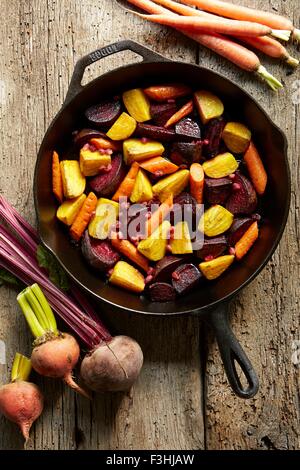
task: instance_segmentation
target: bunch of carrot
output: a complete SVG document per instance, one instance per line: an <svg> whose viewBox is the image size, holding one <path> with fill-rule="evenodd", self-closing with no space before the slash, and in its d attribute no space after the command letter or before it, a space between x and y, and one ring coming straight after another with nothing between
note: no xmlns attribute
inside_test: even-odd
<svg viewBox="0 0 300 470"><path fill-rule="evenodd" d="M128 0L129 3L150 14L144 14L131 10L135 14L150 21L172 27L180 31L197 42L229 60L242 69L259 75L274 91L283 87L281 83L266 70L255 53L240 43L244 43L260 51L271 57L282 60L292 67L298 67L299 61L291 56L287 50L276 38L285 41L293 40L300 41L300 30L295 28L290 20L280 15L242 6L219 0L181 0L181 4L174 0Z"/></svg>

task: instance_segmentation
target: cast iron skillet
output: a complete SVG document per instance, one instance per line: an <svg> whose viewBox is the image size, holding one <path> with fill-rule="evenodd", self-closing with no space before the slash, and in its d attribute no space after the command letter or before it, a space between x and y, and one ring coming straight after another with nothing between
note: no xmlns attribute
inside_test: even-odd
<svg viewBox="0 0 300 470"><path fill-rule="evenodd" d="M34 180L34 196L41 240L54 255L72 278L89 293L112 307L138 313L159 315L196 314L207 320L214 330L229 381L235 393L242 398L249 398L254 396L258 390L258 379L251 364L232 331L228 319L228 303L238 292L255 278L265 265L278 245L286 223L290 201L290 177L287 156L287 144L285 136L272 122L260 106L244 91L237 85L213 71L199 66L169 60L139 44L129 40L115 43L95 51L79 60L75 67L65 102L50 126L41 145L36 164ZM89 106L96 103L106 96L114 96L125 89L176 80L185 83L196 89L204 88L212 91L221 97L231 114L243 120L252 130L259 149L263 155L269 178L268 187L264 200L262 210L265 219L259 239L248 255L240 262L235 264L219 279L173 302L161 303L153 303L145 297L136 296L104 282L88 268L81 256L80 250L71 244L67 233L62 228L56 218L56 205L51 189L51 160L52 152L55 148L65 158L65 146L72 132L80 127L83 111ZM86 86L80 85L86 67L102 58L124 50L130 50L138 54L143 58L142 62L121 67L97 78ZM243 387L236 368L237 361L247 380L247 387Z"/></svg>

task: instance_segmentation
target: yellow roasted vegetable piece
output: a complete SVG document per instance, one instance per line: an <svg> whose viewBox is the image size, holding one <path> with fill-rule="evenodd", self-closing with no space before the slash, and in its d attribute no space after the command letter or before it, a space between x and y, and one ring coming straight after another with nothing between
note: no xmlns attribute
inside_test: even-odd
<svg viewBox="0 0 300 470"><path fill-rule="evenodd" d="M172 254L188 254L193 252L192 244L191 242L188 224L184 221L177 223L174 228L174 235L172 239L170 245L171 243Z"/></svg>
<svg viewBox="0 0 300 470"><path fill-rule="evenodd" d="M130 197L130 201L133 203L139 203L146 202L152 199L153 197L153 193L151 184L145 172L141 169L140 168L136 177L132 192Z"/></svg>
<svg viewBox="0 0 300 470"><path fill-rule="evenodd" d="M210 261L203 262L199 264L199 267L204 276L209 280L213 280L219 277L233 262L235 258L234 255L224 255L226 256L221 256Z"/></svg>
<svg viewBox="0 0 300 470"><path fill-rule="evenodd" d="M147 97L144 93L142 89L138 88L136 89L129 90L123 93L123 101L126 108L129 114L138 122L143 122L147 121L151 119L150 108L150 103Z"/></svg>
<svg viewBox="0 0 300 470"><path fill-rule="evenodd" d="M230 152L226 152L204 162L202 166L205 173L207 177L214 178L221 178L229 175L235 172L239 165L237 161L234 156Z"/></svg>
<svg viewBox="0 0 300 470"><path fill-rule="evenodd" d="M157 156L161 156L164 152L164 146L160 142L154 141L150 141L144 142L140 139L129 139L124 141L123 148L124 160L126 164L130 164L134 161L140 161Z"/></svg>
<svg viewBox="0 0 300 470"><path fill-rule="evenodd" d="M98 174L100 170L100 167L104 167L108 166L111 162L111 156L100 152L101 151L92 151L87 148L82 148L80 151L80 160L79 158L80 166L80 170L84 176L93 176Z"/></svg>
<svg viewBox="0 0 300 470"><path fill-rule="evenodd" d="M67 200L62 203L59 207L56 214L58 219L65 224L69 226L72 225L84 202L86 198L86 194L82 194L76 198Z"/></svg>
<svg viewBox="0 0 300 470"><path fill-rule="evenodd" d="M168 237L169 231L171 226L169 221L164 221L149 237L139 243L137 248L143 255L152 261L158 261L165 256L168 242Z"/></svg>
<svg viewBox="0 0 300 470"><path fill-rule="evenodd" d="M224 106L221 100L217 96L210 92L205 90L199 90L194 95L194 101L200 115L201 120L204 125L210 120L219 117L223 114L224 110Z"/></svg>
<svg viewBox="0 0 300 470"><path fill-rule="evenodd" d="M86 180L80 169L79 162L75 160L64 160L60 162L61 171L63 186L63 190L65 198L70 199L75 198L79 196L84 192L86 184Z"/></svg>
<svg viewBox="0 0 300 470"><path fill-rule="evenodd" d="M119 209L119 205L117 202L104 198L100 198L98 201L95 213L95 215L92 219L89 225L88 230L91 237L99 239L106 239L113 224L115 224L117 220Z"/></svg>
<svg viewBox="0 0 300 470"><path fill-rule="evenodd" d="M188 185L189 181L189 170L181 170L162 179L157 183L153 187L153 193L157 195L162 202L171 194L175 196L181 193L186 186Z"/></svg>
<svg viewBox="0 0 300 470"><path fill-rule="evenodd" d="M234 216L226 209L222 206L218 205L214 205L207 210L205 212L201 218L199 224L198 229L203 232L207 237L213 237L221 234L228 230L232 224Z"/></svg>
<svg viewBox="0 0 300 470"><path fill-rule="evenodd" d="M226 145L231 152L238 153L244 153L247 149L250 143L251 139L251 131L244 125L238 122L228 122L225 127L223 131L223 139Z"/></svg>
<svg viewBox="0 0 300 470"><path fill-rule="evenodd" d="M128 263L124 261L118 261L114 267L112 273L109 278L109 282L130 291L134 292L139 293L143 291L145 287L145 282L144 277L138 270Z"/></svg>
<svg viewBox="0 0 300 470"><path fill-rule="evenodd" d="M128 113L123 112L111 127L107 133L107 136L112 140L123 140L128 138L132 135L136 128L137 123L135 119L127 114Z"/></svg>

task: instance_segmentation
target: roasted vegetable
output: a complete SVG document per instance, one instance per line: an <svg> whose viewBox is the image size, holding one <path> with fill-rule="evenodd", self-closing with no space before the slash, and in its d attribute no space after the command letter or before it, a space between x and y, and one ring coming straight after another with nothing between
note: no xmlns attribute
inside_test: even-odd
<svg viewBox="0 0 300 470"><path fill-rule="evenodd" d="M115 141L116 140L117 141L127 139L133 134L136 128L136 124L137 124L135 119L127 114L128 113L123 112L112 126L107 133L107 136L111 139Z"/></svg>
<svg viewBox="0 0 300 470"><path fill-rule="evenodd" d="M134 135L140 137L159 141L160 142L168 142L172 141L175 137L175 131L164 127L156 126L148 124L140 123L138 123Z"/></svg>
<svg viewBox="0 0 300 470"><path fill-rule="evenodd" d="M265 170L264 166L257 149L252 141L247 150L244 155L244 161L246 165L249 175L257 193L260 195L263 195L265 191L267 183L267 174Z"/></svg>
<svg viewBox="0 0 300 470"><path fill-rule="evenodd" d="M174 173L178 170L178 166L173 163L170 161L162 157L158 156L159 157L153 157L149 159L141 161L140 163L140 167L153 174L158 177Z"/></svg>
<svg viewBox="0 0 300 470"><path fill-rule="evenodd" d="M222 136L225 125L225 120L222 118L217 118L209 121L205 127L203 139L206 144L203 147L203 152L205 156L211 158L219 154Z"/></svg>
<svg viewBox="0 0 300 470"><path fill-rule="evenodd" d="M228 122L225 127L223 133L223 139L225 143L229 150L235 153L241 153L245 152L248 147L251 140L251 131L244 125L238 122Z"/></svg>
<svg viewBox="0 0 300 470"><path fill-rule="evenodd" d="M170 242L172 253L173 255L193 253L193 249L190 236L189 229L188 225L186 221L182 221L177 223L174 228L174 232L173 237Z"/></svg>
<svg viewBox="0 0 300 470"><path fill-rule="evenodd" d="M86 110L85 115L90 124L94 126L102 128L105 127L110 127L117 119L121 113L121 101L117 100L108 101L104 101L91 107Z"/></svg>
<svg viewBox="0 0 300 470"><path fill-rule="evenodd" d="M176 142L172 145L171 149L170 158L175 164L180 165L184 164L189 165L193 163L199 163L201 159L202 151L202 141L194 141L192 142Z"/></svg>
<svg viewBox="0 0 300 470"><path fill-rule="evenodd" d="M160 142L154 141L150 141L144 142L139 139L128 139L123 142L123 150L125 163L129 164L133 161L140 161L148 159L152 157L161 156L164 152L164 146Z"/></svg>
<svg viewBox="0 0 300 470"><path fill-rule="evenodd" d="M119 186L123 180L126 174L126 170L121 153L116 155L111 158L111 168L110 170L95 176L90 179L89 183L92 190L99 196L109 196L113 194Z"/></svg>
<svg viewBox="0 0 300 470"><path fill-rule="evenodd" d="M108 237L111 227L115 224L117 219L119 208L119 203L104 198L100 198L98 201L95 213L95 215L89 224L88 230L91 237L104 240Z"/></svg>
<svg viewBox="0 0 300 470"><path fill-rule="evenodd" d="M236 243L235 248L235 254L237 259L239 260L245 256L258 238L259 235L258 224L257 222L253 222L251 226L248 229L243 235L240 240Z"/></svg>
<svg viewBox="0 0 300 470"><path fill-rule="evenodd" d="M176 124L175 129L176 136L182 140L200 140L201 138L201 132L198 123L190 118L185 118L180 121Z"/></svg>
<svg viewBox="0 0 300 470"><path fill-rule="evenodd" d="M157 126L164 126L165 124L172 115L177 111L177 107L175 102L171 102L173 103L152 103L150 107L150 113L153 121L156 125Z"/></svg>
<svg viewBox="0 0 300 470"><path fill-rule="evenodd" d="M81 208L86 198L86 197L85 193L75 198L67 200L62 203L59 207L56 214L58 219L65 224L69 226L73 223Z"/></svg>
<svg viewBox="0 0 300 470"><path fill-rule="evenodd" d="M147 273L149 269L149 265L148 261L142 254L138 252L137 248L129 241L124 239L119 238L117 233L112 233L111 237L111 241L112 245L117 251L121 253L135 264L141 268Z"/></svg>
<svg viewBox="0 0 300 470"><path fill-rule="evenodd" d="M197 257L198 257L204 260L208 257L214 258L218 257L224 253L228 246L227 240L225 236L220 236L216 237L210 238L205 238L204 241L202 248L197 251Z"/></svg>
<svg viewBox="0 0 300 470"><path fill-rule="evenodd" d="M171 212L170 219L171 224L174 225L178 222L184 220L187 214L191 213L193 220L196 215L197 211L197 202L195 198L191 194L187 192L182 192L174 198L173 204L174 202L173 208Z"/></svg>
<svg viewBox="0 0 300 470"><path fill-rule="evenodd" d="M231 153L227 152L219 155L203 163L202 167L206 175L211 178L222 178L234 173L237 169L239 165L237 161Z"/></svg>
<svg viewBox="0 0 300 470"><path fill-rule="evenodd" d="M157 262L154 273L153 274L153 281L156 282L160 281L161 282L167 282L171 281L171 276L174 270L179 266L184 263L184 259L170 255L167 255Z"/></svg>
<svg viewBox="0 0 300 470"><path fill-rule="evenodd" d="M139 169L139 165L137 162L133 162L131 165L130 169L118 188L116 192L112 198L114 201L118 201L120 197L125 197L129 198L132 192L134 185Z"/></svg>
<svg viewBox="0 0 300 470"><path fill-rule="evenodd" d="M139 242L138 246L138 250L147 258L153 261L158 261L164 257L166 253L166 251L168 240L168 235L170 228L170 224L168 221L164 221L159 227L158 229L153 232L151 236Z"/></svg>
<svg viewBox="0 0 300 470"><path fill-rule="evenodd" d="M112 268L115 264L120 258L119 253L112 247L111 243L107 240L102 240L92 239L89 235L87 230L86 230L83 237L81 245L82 253L84 257L90 266L97 270L101 272L105 272Z"/></svg>
<svg viewBox="0 0 300 470"><path fill-rule="evenodd" d="M152 187L150 182L147 176L143 170L141 169L140 168L136 177L132 192L130 198L131 202L134 203L139 203L146 202L152 199L153 195Z"/></svg>
<svg viewBox="0 0 300 470"><path fill-rule="evenodd" d="M86 184L85 178L82 174L80 169L79 162L75 160L64 160L60 162L61 173L63 186L63 190L65 198L70 199L75 198L79 196L84 192Z"/></svg>
<svg viewBox="0 0 300 470"><path fill-rule="evenodd" d="M172 284L176 292L180 295L184 295L196 286L199 282L201 278L201 274L197 267L192 264L183 264L174 271L172 275Z"/></svg>
<svg viewBox="0 0 300 470"><path fill-rule="evenodd" d="M152 284L151 284L149 288L149 292L151 301L154 302L164 302L171 301L175 300L176 296L176 292L173 286L167 283L161 282L156 282Z"/></svg>
<svg viewBox="0 0 300 470"><path fill-rule="evenodd" d="M173 198L172 193L165 201L161 203L159 207L153 212L147 221L145 227L146 231L145 232L147 236L151 235L161 224L166 217L167 217L171 210L173 206Z"/></svg>
<svg viewBox="0 0 300 470"><path fill-rule="evenodd" d="M158 195L158 196L162 202L171 194L174 196L181 193L187 185L189 181L189 170L181 170L174 173L164 178L154 185L152 189L154 194Z"/></svg>
<svg viewBox="0 0 300 470"><path fill-rule="evenodd" d="M214 259L210 261L207 261L200 263L199 267L203 275L209 280L213 280L217 278L233 263L234 259L234 255L225 255Z"/></svg>
<svg viewBox="0 0 300 470"><path fill-rule="evenodd" d="M224 106L220 99L209 91L201 90L194 93L194 98L195 104L198 110L202 123L205 124L211 119L220 117L224 111Z"/></svg>
<svg viewBox="0 0 300 470"><path fill-rule="evenodd" d="M185 118L190 114L193 112L194 105L192 100L190 100L190 101L181 107L174 115L170 117L170 119L166 122L165 127L168 128L175 125L176 124L181 120Z"/></svg>
<svg viewBox="0 0 300 470"><path fill-rule="evenodd" d="M241 214L250 214L254 212L257 206L257 196L253 186L249 179L243 175L239 172L237 172L233 181L234 190L228 200L226 204L226 208L234 215Z"/></svg>
<svg viewBox="0 0 300 470"><path fill-rule="evenodd" d="M99 151L92 151L88 148L83 147L80 151L80 170L84 176L93 176L99 173L102 167L108 167L111 163L111 159L110 155L102 153Z"/></svg>
<svg viewBox="0 0 300 470"><path fill-rule="evenodd" d="M118 261L114 267L112 272L109 278L109 282L125 289L133 292L140 293L144 290L145 286L145 281L143 275L136 269L132 266L126 262L122 261Z"/></svg>
<svg viewBox="0 0 300 470"><path fill-rule="evenodd" d="M206 236L210 237L214 237L221 234L225 232L229 229L232 224L233 220L233 214L231 213L223 207L219 205L215 205L206 210L200 220L198 229L203 232Z"/></svg>
<svg viewBox="0 0 300 470"><path fill-rule="evenodd" d="M202 166L198 163L193 163L190 168L190 190L191 194L194 198L196 200L197 204L202 204L203 202L204 182L205 184L204 176L204 172Z"/></svg>
<svg viewBox="0 0 300 470"><path fill-rule="evenodd" d="M124 104L129 114L138 122L143 122L147 121L151 119L150 109L150 105L149 101L147 97L144 93L142 89L137 88L124 92L122 96Z"/></svg>
<svg viewBox="0 0 300 470"><path fill-rule="evenodd" d="M70 230L70 235L75 241L79 241L82 236L92 217L96 208L97 203L97 199L96 195L92 192L90 192L83 203L78 214L72 224Z"/></svg>
<svg viewBox="0 0 300 470"><path fill-rule="evenodd" d="M206 178L204 187L205 197L207 202L212 205L218 204L222 205L226 202L230 195L232 191L232 184L233 186L232 180L228 176L223 178L217 178L213 179L209 178Z"/></svg>
<svg viewBox="0 0 300 470"><path fill-rule="evenodd" d="M75 131L73 135L73 139L76 146L79 148L83 147L85 144L89 143L91 139L96 138L106 138L106 134L98 130L86 128L83 129L79 131Z"/></svg>
<svg viewBox="0 0 300 470"><path fill-rule="evenodd" d="M173 83L175 84L160 85L156 86L152 86L145 89L144 90L147 96L155 101L163 102L168 100L186 96L192 93L192 90L188 87L182 84Z"/></svg>
<svg viewBox="0 0 300 470"><path fill-rule="evenodd" d="M61 170L58 153L54 151L52 155L52 187L53 193L59 203L63 203L63 184L62 179Z"/></svg>
<svg viewBox="0 0 300 470"><path fill-rule="evenodd" d="M235 245L253 223L255 221L250 217L241 217L239 218L235 218L231 227L228 234L228 242L231 247L234 247Z"/></svg>

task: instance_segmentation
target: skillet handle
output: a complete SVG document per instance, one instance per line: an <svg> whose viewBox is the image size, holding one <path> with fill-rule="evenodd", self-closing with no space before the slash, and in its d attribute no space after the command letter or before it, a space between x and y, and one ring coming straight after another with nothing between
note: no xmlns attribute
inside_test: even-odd
<svg viewBox="0 0 300 470"><path fill-rule="evenodd" d="M122 40L124 41L117 42L98 49L88 54L77 61L74 70L67 93L64 104L66 104L84 88L81 84L85 69L91 64L100 60L105 57L122 51L129 50L139 55L143 58L143 62L168 61L170 60L166 58L146 47L132 40Z"/></svg>
<svg viewBox="0 0 300 470"><path fill-rule="evenodd" d="M236 395L242 398L247 399L251 398L257 393L259 386L258 378L249 360L234 334L231 328L229 320L229 303L220 306L206 315L206 320L212 328L215 334L227 377L232 388ZM238 363L246 378L248 384L247 388L243 388L236 369L235 361Z"/></svg>

